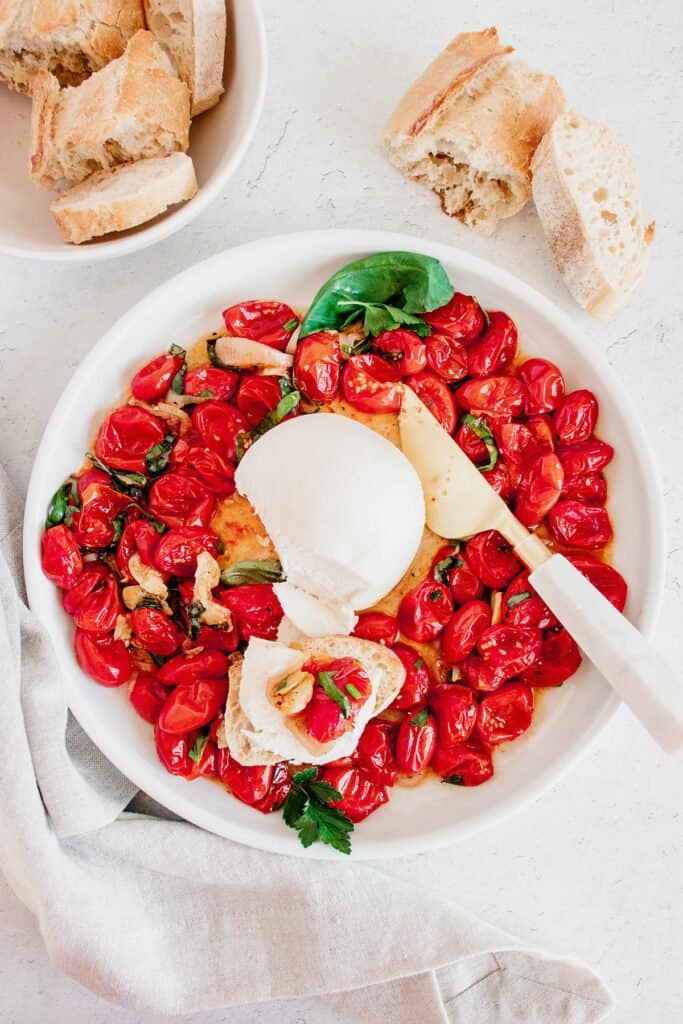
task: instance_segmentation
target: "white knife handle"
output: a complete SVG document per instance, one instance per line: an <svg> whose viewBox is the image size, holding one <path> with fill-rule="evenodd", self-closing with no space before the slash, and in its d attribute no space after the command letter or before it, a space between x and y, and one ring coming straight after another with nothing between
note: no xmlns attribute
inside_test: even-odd
<svg viewBox="0 0 683 1024"><path fill-rule="evenodd" d="M683 684L646 639L563 555L555 554L529 576L529 581L600 672L627 704L665 752L673 752L683 747Z"/></svg>

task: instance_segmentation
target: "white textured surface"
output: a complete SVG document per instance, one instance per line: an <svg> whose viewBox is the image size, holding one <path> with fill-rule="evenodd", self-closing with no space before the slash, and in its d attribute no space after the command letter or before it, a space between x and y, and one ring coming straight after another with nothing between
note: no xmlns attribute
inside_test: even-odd
<svg viewBox="0 0 683 1024"><path fill-rule="evenodd" d="M671 660L680 655L683 571L683 471L675 445L683 440L681 270L683 251L679 211L683 176L680 106L683 17L675 0L643 5L634 0L576 0L567 6L538 0L483 1L460 22L457 6L438 0L348 0L342 5L316 0L264 0L272 63L266 111L254 144L225 196L189 228L148 252L96 267L63 268L0 259L0 458L19 487L25 488L34 451L47 416L78 361L104 329L147 290L189 264L240 241L304 227L386 227L451 242L501 264L543 291L584 324L641 410L660 467L669 516L669 575L658 641ZM586 319L572 304L551 263L531 208L502 226L495 239L480 239L441 215L435 200L420 188L404 182L385 161L377 140L384 118L399 93L453 33L494 23L527 60L558 75L571 104L608 124L627 141L642 175L645 212L657 220L657 235L649 277L621 316L605 326ZM535 804L495 829L448 850L394 863L395 873L450 887L466 907L526 940L591 961L614 988L619 1004L610 1024L673 1024L681 1019L683 938L683 846L680 813L681 763L666 760L623 710L567 779ZM32 917L4 887L0 892L0 1023L37 1024L47 1019L80 1024L154 1024L162 1019L110 1007L59 974L47 961ZM174 1019L206 1024L329 1024L316 1004L303 1002Z"/></svg>

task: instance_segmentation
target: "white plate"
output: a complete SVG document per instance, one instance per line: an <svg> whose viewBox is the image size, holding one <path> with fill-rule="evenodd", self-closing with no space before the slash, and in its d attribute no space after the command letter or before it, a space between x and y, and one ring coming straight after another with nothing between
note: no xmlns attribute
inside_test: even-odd
<svg viewBox="0 0 683 1024"><path fill-rule="evenodd" d="M228 28L224 82L225 92L217 106L196 118L191 125L189 154L193 159L200 191L192 200L134 229L77 246L64 243L48 208L54 194L36 186L28 176L31 100L0 85L0 138L2 142L2 160L0 164L0 250L11 255L56 261L95 262L137 251L165 238L194 220L221 192L241 161L255 130L263 105L267 76L267 54L265 34L258 0L227 0Z"/></svg>
<svg viewBox="0 0 683 1024"><path fill-rule="evenodd" d="M39 548L47 502L56 488L81 461L105 412L125 395L132 374L139 366L173 342L186 345L221 323L221 309L239 300L274 297L305 308L319 285L342 264L375 251L405 248L440 258L458 290L475 294L485 307L505 309L518 324L523 352L553 359L562 368L569 388L590 387L600 400L600 435L615 445L617 454L609 469L610 507L615 526L614 561L630 582L628 616L647 634L653 629L662 589L664 561L664 523L660 489L638 420L601 357L566 317L526 284L467 253L409 236L373 231L329 231L296 234L261 240L228 251L195 266L167 282L129 311L98 343L75 374L52 415L36 457L26 505L24 554L26 577L31 606L50 632L63 674L67 700L75 716L104 754L143 790L176 813L209 830L247 844L282 853L321 857L338 856L319 843L303 852L294 833L285 827L279 814L265 816L233 799L217 784L204 780L189 782L169 775L156 758L151 728L135 714L124 691L101 688L80 672L72 652L72 623L61 607L58 592L41 574ZM458 788L431 781L415 789L395 789L390 802L357 827L353 841L355 858L373 858L408 854L455 841L515 810L549 786L583 752L614 712L619 701L596 671L586 664L561 689L544 691L530 732L497 752L495 778L478 788Z"/></svg>

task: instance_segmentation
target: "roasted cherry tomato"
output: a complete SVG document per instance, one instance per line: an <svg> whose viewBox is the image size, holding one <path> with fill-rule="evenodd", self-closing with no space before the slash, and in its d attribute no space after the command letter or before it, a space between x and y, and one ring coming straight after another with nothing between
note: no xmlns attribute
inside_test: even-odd
<svg viewBox="0 0 683 1024"><path fill-rule="evenodd" d="M80 667L85 673L101 685L111 687L119 686L130 679L134 671L133 662L124 643L110 635L100 636L76 629L74 641L76 657Z"/></svg>
<svg viewBox="0 0 683 1024"><path fill-rule="evenodd" d="M341 793L341 799L337 801L331 801L331 805L339 809L354 823L361 821L380 806L388 801L388 795L385 788L376 784L362 769L351 767L339 767L325 766L322 775L322 780L328 783Z"/></svg>
<svg viewBox="0 0 683 1024"><path fill-rule="evenodd" d="M504 539L501 534L494 530L480 532L469 540L465 547L465 557L468 565L485 586L495 589L503 589L521 569L521 564L510 546Z"/></svg>
<svg viewBox="0 0 683 1024"><path fill-rule="evenodd" d="M111 577L111 572L103 562L85 562L83 570L74 585L62 593L62 606L69 615L73 615L76 610L85 598L89 596L95 588L102 585L104 580Z"/></svg>
<svg viewBox="0 0 683 1024"><path fill-rule="evenodd" d="M526 361L521 365L518 371L519 376L526 386L526 396L524 406L524 410L527 416L551 412L557 408L565 393L564 379L559 369L554 364L547 360L539 358L534 358Z"/></svg>
<svg viewBox="0 0 683 1024"><path fill-rule="evenodd" d="M557 624L557 620L545 603L538 595L529 582L529 570L524 570L515 577L508 586L503 596L501 612L503 622L508 625L526 627L532 626L544 629Z"/></svg>
<svg viewBox="0 0 683 1024"><path fill-rule="evenodd" d="M480 655L474 653L469 655L459 666L464 680L472 689L481 692L490 692L496 690L505 682L506 678L504 671L483 660Z"/></svg>
<svg viewBox="0 0 683 1024"><path fill-rule="evenodd" d="M300 322L291 308L285 302L253 300L232 306L223 311L223 319L229 334L257 341L282 351L287 347L292 334Z"/></svg>
<svg viewBox="0 0 683 1024"><path fill-rule="evenodd" d="M569 634L564 628L549 630L544 636L541 650L536 662L521 674L522 681L530 686L559 686L577 670L582 660L578 646Z"/></svg>
<svg viewBox="0 0 683 1024"><path fill-rule="evenodd" d="M438 745L447 747L464 741L472 734L477 718L477 704L469 687L450 683L441 685L430 695L429 704L437 723Z"/></svg>
<svg viewBox="0 0 683 1024"><path fill-rule="evenodd" d="M491 456L484 442L470 425L463 423L458 428L455 435L455 441L468 457L475 465L483 465L489 463ZM488 426L485 419L481 417L482 424Z"/></svg>
<svg viewBox="0 0 683 1024"><path fill-rule="evenodd" d="M431 762L431 768L447 782L454 785L471 786L479 785L486 781L492 776L494 771L491 755L483 743L473 737L466 742L448 747L438 745Z"/></svg>
<svg viewBox="0 0 683 1024"><path fill-rule="evenodd" d="M189 578L195 575L198 555L201 551L207 551L215 557L221 548L220 539L209 530L195 527L184 527L170 530L161 537L153 556L155 565L162 573L184 578Z"/></svg>
<svg viewBox="0 0 683 1024"><path fill-rule="evenodd" d="M381 786L393 786L398 776L398 768L394 755L394 747L396 739L396 727L388 722L372 719L366 726L358 742L357 751L358 764L367 774L371 780Z"/></svg>
<svg viewBox="0 0 683 1024"><path fill-rule="evenodd" d="M529 527L539 524L560 498L564 479L564 470L556 453L548 453L536 457L527 467L522 474L514 505L514 513L523 524Z"/></svg>
<svg viewBox="0 0 683 1024"><path fill-rule="evenodd" d="M434 716L424 707L412 711L404 718L399 727L396 742L395 758L400 770L408 774L418 774L422 772L428 767L436 747L437 737L437 730Z"/></svg>
<svg viewBox="0 0 683 1024"><path fill-rule="evenodd" d="M83 571L83 558L71 531L63 523L46 530L41 539L41 563L43 572L52 583L62 588L67 589L74 585Z"/></svg>
<svg viewBox="0 0 683 1024"><path fill-rule="evenodd" d="M548 519L553 536L560 543L570 547L593 549L601 548L611 540L613 532L607 511L603 507L588 506L574 500L561 500L550 511Z"/></svg>
<svg viewBox="0 0 683 1024"><path fill-rule="evenodd" d="M206 490L216 497L227 497L234 493L235 488L234 479L234 467L216 452L203 446L199 438L197 444L190 444L181 438L175 445L171 459L171 464L175 467L181 467L184 474L199 482Z"/></svg>
<svg viewBox="0 0 683 1024"><path fill-rule="evenodd" d="M100 577L96 584L77 604L72 613L76 627L86 632L101 634L113 631L118 617L123 610L119 597L117 580L110 574ZM81 584L85 571L78 581L77 587ZM74 593L70 591L64 597Z"/></svg>
<svg viewBox="0 0 683 1024"><path fill-rule="evenodd" d="M406 329L399 328L381 332L375 339L373 343L373 350L389 361L398 374L402 377L417 373L424 369L427 363L428 356L425 341L412 331Z"/></svg>
<svg viewBox="0 0 683 1024"><path fill-rule="evenodd" d="M249 427L246 419L238 409L224 402L210 400L194 407L191 416L193 426L203 440L204 444L230 462L235 462L237 451L237 439L240 434L248 432Z"/></svg>
<svg viewBox="0 0 683 1024"><path fill-rule="evenodd" d="M157 674L160 681L166 686L174 686L199 679L227 679L228 661L224 653L217 650L206 650L192 655L180 654L168 661L159 669Z"/></svg>
<svg viewBox="0 0 683 1024"><path fill-rule="evenodd" d="M563 498L578 501L584 504L598 506L606 503L608 492L607 482L601 473L589 473L581 476L565 476L561 496Z"/></svg>
<svg viewBox="0 0 683 1024"><path fill-rule="evenodd" d="M369 678L363 668L351 658L341 658L326 662L305 663L302 670L312 673L318 682L314 685L311 699L301 714L310 735L320 743L328 743L343 735L353 724L360 710L372 693L372 686ZM340 696L336 699L325 690L319 681L321 672L326 672ZM345 700L345 710L340 706L341 700Z"/></svg>
<svg viewBox="0 0 683 1024"><path fill-rule="evenodd" d="M451 594L456 605L462 605L471 600L482 597L484 592L484 587L481 581L466 563L461 559L462 564L453 568L449 574L449 581Z"/></svg>
<svg viewBox="0 0 683 1024"><path fill-rule="evenodd" d="M227 694L227 679L196 679L189 682L179 683L168 695L158 718L158 725L164 732L174 734L186 734L192 730L199 729L210 722L225 705Z"/></svg>
<svg viewBox="0 0 683 1024"><path fill-rule="evenodd" d="M486 743L493 745L516 738L530 726L533 714L534 699L532 690L524 683L511 682L483 698L479 706L476 728L479 735Z"/></svg>
<svg viewBox="0 0 683 1024"><path fill-rule="evenodd" d="M266 584L247 584L239 586L216 590L216 599L230 610L241 639L246 642L253 636L272 640L276 638L277 632L283 613L280 603L274 592L272 585Z"/></svg>
<svg viewBox="0 0 683 1024"><path fill-rule="evenodd" d="M396 618L382 612L370 612L360 613L353 632L354 636L369 640L391 647L397 642L399 633L398 622Z"/></svg>
<svg viewBox="0 0 683 1024"><path fill-rule="evenodd" d="M163 441L165 434L164 425L158 418L141 408L129 404L109 414L100 428L95 444L95 452L99 459L107 465L115 469L146 473L145 457L150 450Z"/></svg>
<svg viewBox="0 0 683 1024"><path fill-rule="evenodd" d="M550 417L546 414L537 414L526 419L526 427L532 434L536 442L537 448L539 454L546 454L555 450L553 427Z"/></svg>
<svg viewBox="0 0 683 1024"><path fill-rule="evenodd" d="M146 673L140 673L132 683L129 690L129 698L137 713L147 722L154 724L157 720L168 695L168 691L154 675Z"/></svg>
<svg viewBox="0 0 683 1024"><path fill-rule="evenodd" d="M108 547L114 543L116 537L115 518L124 511L131 508L131 498L115 489L108 482L105 484L96 482L89 485L84 491L82 497L82 509L74 518L74 537L81 546L93 549Z"/></svg>
<svg viewBox="0 0 683 1024"><path fill-rule="evenodd" d="M450 592L446 586L428 578L404 596L399 607L398 620L401 632L410 639L420 643L424 643L434 639L440 634L453 613L453 604Z"/></svg>
<svg viewBox="0 0 683 1024"><path fill-rule="evenodd" d="M463 409L472 413L512 418L521 416L524 409L526 394L525 383L515 377L497 375L486 378L470 380L460 387L456 394L458 405Z"/></svg>
<svg viewBox="0 0 683 1024"><path fill-rule="evenodd" d="M281 762L272 766L272 777L269 788L264 797L251 804L262 813L266 814L279 809L283 805L291 787L291 778L287 764Z"/></svg>
<svg viewBox="0 0 683 1024"><path fill-rule="evenodd" d="M196 777L196 766L189 755L196 738L194 734L187 736L165 733L156 721L154 729L155 743L159 759L169 773L189 778Z"/></svg>
<svg viewBox="0 0 683 1024"><path fill-rule="evenodd" d="M438 376L449 382L455 382L464 379L468 373L468 350L458 341L444 334L432 334L424 343L426 351L426 361L430 369ZM415 373L419 371L411 371Z"/></svg>
<svg viewBox="0 0 683 1024"><path fill-rule="evenodd" d="M283 396L280 382L282 378L275 376L256 375L243 377L240 383L236 400L236 404L245 417L249 425L253 427L257 426L269 412L277 407Z"/></svg>
<svg viewBox="0 0 683 1024"><path fill-rule="evenodd" d="M612 446L596 438L585 441L573 443L568 445L560 445L557 449L557 454L563 466L565 474L570 477L600 472L610 463L614 455L614 450Z"/></svg>
<svg viewBox="0 0 683 1024"><path fill-rule="evenodd" d="M235 797L245 803L253 806L266 797L273 781L274 769L273 765L255 766L243 766L225 752L220 762L220 775L221 779Z"/></svg>
<svg viewBox="0 0 683 1024"><path fill-rule="evenodd" d="M169 527L206 527L211 519L215 504L215 498L196 478L192 478L183 472L170 470L154 481L149 492L149 508L154 516Z"/></svg>
<svg viewBox="0 0 683 1024"><path fill-rule="evenodd" d="M378 355L371 354L352 356L345 364L341 379L343 396L348 403L362 412L373 413L399 412L402 392L399 373L394 366Z"/></svg>
<svg viewBox="0 0 683 1024"><path fill-rule="evenodd" d="M394 653L398 656L402 663L406 672L406 677L401 689L391 705L395 709L406 710L424 702L431 685L431 678L429 670L424 660L415 649L406 644L398 643L393 648Z"/></svg>
<svg viewBox="0 0 683 1024"><path fill-rule="evenodd" d="M170 656L176 652L182 641L182 635L177 627L160 609L153 607L140 607L131 612L130 619L131 627L139 643L150 653L165 656Z"/></svg>
<svg viewBox="0 0 683 1024"><path fill-rule="evenodd" d="M95 483L110 486L110 478L105 472L94 467L92 467L81 474L77 479L77 486L79 497L82 499L86 490L90 485Z"/></svg>
<svg viewBox="0 0 683 1024"><path fill-rule="evenodd" d="M454 339L467 344L471 342L480 335L485 325L485 315L474 297L456 292L447 304L431 312L421 314L421 318L431 325L435 331L445 334Z"/></svg>
<svg viewBox="0 0 683 1024"><path fill-rule="evenodd" d="M218 749L214 741L208 740L203 747L196 763L196 775L203 777L214 778L218 776Z"/></svg>
<svg viewBox="0 0 683 1024"><path fill-rule="evenodd" d="M132 579L129 567L130 558L136 553L145 565L154 567L154 553L160 538L159 534L153 525L148 520L139 519L128 522L124 528L120 538L116 553L116 561L119 571L125 579Z"/></svg>
<svg viewBox="0 0 683 1024"><path fill-rule="evenodd" d="M540 454L537 439L525 424L517 422L504 422L496 424L494 432L499 453L511 462L518 466L522 466L531 462Z"/></svg>
<svg viewBox="0 0 683 1024"><path fill-rule="evenodd" d="M507 504L511 504L515 496L521 477L520 467L503 458L499 457L494 467L486 473L486 480L489 485Z"/></svg>
<svg viewBox="0 0 683 1024"><path fill-rule="evenodd" d="M238 649L239 643L239 636L237 630L234 625L230 628L226 628L222 626L213 627L202 624L194 642L194 646L200 646L209 651L216 651L230 654Z"/></svg>
<svg viewBox="0 0 683 1024"><path fill-rule="evenodd" d="M479 638L491 623L491 608L489 604L481 600L475 599L466 602L455 612L444 630L441 640L442 653L451 666L463 660L475 647Z"/></svg>
<svg viewBox="0 0 683 1024"><path fill-rule="evenodd" d="M503 312L492 311L488 313L489 323L481 337L470 345L467 350L469 375L475 377L483 377L502 373L513 361L517 353L518 335L516 326L509 316Z"/></svg>
<svg viewBox="0 0 683 1024"><path fill-rule="evenodd" d="M407 379L407 383L438 421L446 432L450 434L454 431L457 419L456 407L452 392L444 381L433 373L425 371Z"/></svg>
<svg viewBox="0 0 683 1024"><path fill-rule="evenodd" d="M588 555L577 555L571 554L567 557L573 564L620 612L624 610L627 597L627 583L621 575L615 568Z"/></svg>
<svg viewBox="0 0 683 1024"><path fill-rule="evenodd" d="M592 392L586 389L581 389L568 393L558 404L553 415L553 426L559 440L567 445L587 441L594 431L597 421L599 409L597 401Z"/></svg>
<svg viewBox="0 0 683 1024"><path fill-rule="evenodd" d="M144 366L133 378L131 385L131 392L136 399L151 402L157 401L163 397L170 388L174 378L181 369L184 363L183 356L167 353L154 359Z"/></svg>
<svg viewBox="0 0 683 1024"><path fill-rule="evenodd" d="M298 341L294 357L293 378L296 385L309 400L315 402L330 402L338 392L342 361L342 355L338 335L330 331L321 331L313 333Z"/></svg>
<svg viewBox="0 0 683 1024"><path fill-rule="evenodd" d="M477 649L484 662L498 670L508 678L512 678L534 664L541 651L542 637L541 631L535 627L513 627L502 623L488 627L480 636L477 643Z"/></svg>
<svg viewBox="0 0 683 1024"><path fill-rule="evenodd" d="M231 370L212 366L208 366L188 371L184 379L184 393L188 395L224 400L229 400L234 394L239 382L239 377L237 373Z"/></svg>

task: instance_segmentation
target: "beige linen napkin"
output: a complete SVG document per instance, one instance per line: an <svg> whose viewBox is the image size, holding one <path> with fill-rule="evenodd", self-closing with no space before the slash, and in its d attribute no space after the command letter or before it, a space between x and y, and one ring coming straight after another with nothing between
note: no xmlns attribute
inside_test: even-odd
<svg viewBox="0 0 683 1024"><path fill-rule="evenodd" d="M584 964L521 948L517 942L441 898L388 876L379 864L317 862L268 854L224 840L169 815L142 795L135 796L135 787L108 763L68 713L49 640L23 602L18 522L20 510L0 469L0 655L3 673L0 723L3 745L0 792L0 865L17 894L36 915L49 955L62 970L104 998L130 1007L177 1013L300 996L319 996L346 1022L517 1024L585 1024L606 1019L612 1000L601 981Z"/></svg>

